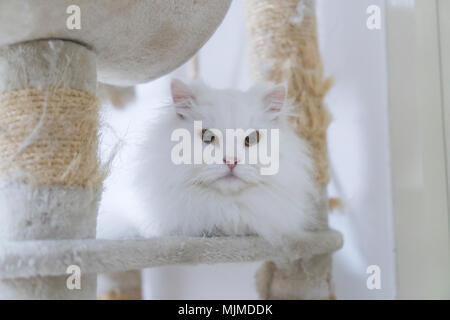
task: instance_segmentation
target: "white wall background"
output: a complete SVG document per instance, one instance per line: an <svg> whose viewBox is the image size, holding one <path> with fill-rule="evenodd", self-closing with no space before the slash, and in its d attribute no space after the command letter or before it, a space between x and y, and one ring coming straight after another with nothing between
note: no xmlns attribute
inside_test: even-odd
<svg viewBox="0 0 450 320"><path fill-rule="evenodd" d="M345 234L345 247L335 255L335 279L338 296L345 298L395 298L394 245L391 200L388 108L386 44L384 22L381 30L370 30L366 27L367 7L374 4L382 9L382 17L386 17L384 1L362 0L349 0L339 1L321 0L318 7L319 27L321 48L326 74L335 78L335 83L325 100L334 118L328 132L330 155L334 177L340 184L340 197L344 199L345 210L344 214L332 213L330 217L332 226ZM381 268L382 282L382 290L368 290L366 286L366 268L370 265L377 265ZM332 185L330 192L335 192Z"/></svg>
<svg viewBox="0 0 450 320"><path fill-rule="evenodd" d="M330 186L330 192L333 196L337 191L344 201L345 211L331 214L331 225L344 233L345 243L344 248L334 255L334 276L338 298L345 299L354 298L358 299L395 298L394 250L390 188L388 123L387 114L387 78L385 29L371 31L366 28L367 6L374 4L379 5L384 14L384 0L318 0L318 9L320 43L326 74L334 78L335 84L325 99L334 119L329 129L329 144L333 175L339 183ZM186 267L163 267L144 271L145 297L150 299L257 299L253 276L260 263ZM146 122L152 115L152 109L168 98L169 75L151 83L139 86L137 101L123 110L116 110L111 107L105 108L105 122L111 125L113 130L106 130L104 146L112 146L116 140L114 133L126 142L114 164L112 176L108 179L101 211L138 210L132 194L126 186L128 173L131 168L128 155L145 133ZM216 33L200 52L200 68L201 78L212 86L220 88L231 87L245 89L250 85L242 0L235 0L224 22ZM368 290L366 286L366 268L370 265L377 265L381 267L382 290ZM183 67L174 74L181 77L186 74L186 67Z"/></svg>

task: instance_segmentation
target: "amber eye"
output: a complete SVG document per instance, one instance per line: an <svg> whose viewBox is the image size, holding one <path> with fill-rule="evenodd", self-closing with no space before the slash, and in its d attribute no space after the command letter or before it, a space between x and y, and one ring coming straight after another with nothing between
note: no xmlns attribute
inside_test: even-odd
<svg viewBox="0 0 450 320"><path fill-rule="evenodd" d="M210 143L214 143L216 139L216 137L212 131L207 129L203 129L202 132L202 141L208 144Z"/></svg>
<svg viewBox="0 0 450 320"><path fill-rule="evenodd" d="M248 146L252 146L258 143L260 139L260 136L259 131L256 130L251 133L245 138L245 146L250 147Z"/></svg>

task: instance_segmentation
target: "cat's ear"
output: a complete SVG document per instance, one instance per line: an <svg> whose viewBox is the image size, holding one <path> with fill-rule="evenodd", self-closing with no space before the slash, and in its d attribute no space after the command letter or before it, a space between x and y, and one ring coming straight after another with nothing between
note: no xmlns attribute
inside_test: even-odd
<svg viewBox="0 0 450 320"><path fill-rule="evenodd" d="M270 114L272 119L276 119L285 105L287 97L287 88L285 84L280 84L270 89L265 93L264 98L264 103L266 112Z"/></svg>
<svg viewBox="0 0 450 320"><path fill-rule="evenodd" d="M186 117L185 116L187 111L191 108L192 104L195 100L195 96L189 87L182 81L177 79L173 79L171 83L171 93L177 114L182 118Z"/></svg>

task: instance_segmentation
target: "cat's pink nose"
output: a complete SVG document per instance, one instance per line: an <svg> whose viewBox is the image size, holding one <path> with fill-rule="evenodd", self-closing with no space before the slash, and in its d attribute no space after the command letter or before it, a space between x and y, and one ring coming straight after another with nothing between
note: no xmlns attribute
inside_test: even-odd
<svg viewBox="0 0 450 320"><path fill-rule="evenodd" d="M223 161L229 168L231 172L236 166L237 166L238 162L237 158L233 157L224 157Z"/></svg>

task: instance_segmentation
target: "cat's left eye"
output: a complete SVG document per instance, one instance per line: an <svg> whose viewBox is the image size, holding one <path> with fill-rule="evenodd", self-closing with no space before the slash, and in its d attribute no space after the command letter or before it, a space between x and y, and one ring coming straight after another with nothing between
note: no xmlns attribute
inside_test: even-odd
<svg viewBox="0 0 450 320"><path fill-rule="evenodd" d="M202 141L209 144L210 143L214 143L216 139L216 137L212 131L207 129L203 129L202 132Z"/></svg>
<svg viewBox="0 0 450 320"><path fill-rule="evenodd" d="M245 146L249 147L258 143L260 139L260 135L259 131L256 130L252 132L245 138Z"/></svg>

